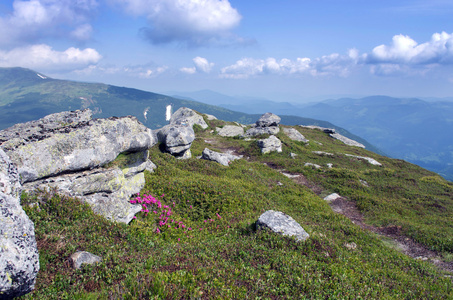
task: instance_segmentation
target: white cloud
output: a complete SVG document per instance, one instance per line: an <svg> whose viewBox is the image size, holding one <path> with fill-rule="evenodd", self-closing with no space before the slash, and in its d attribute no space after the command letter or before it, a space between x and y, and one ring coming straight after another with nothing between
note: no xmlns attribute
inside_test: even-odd
<svg viewBox="0 0 453 300"><path fill-rule="evenodd" d="M396 35L394 36L390 45L382 45L375 47L369 55L367 55L367 63L376 64L382 63L391 64L424 65L433 64L449 64L453 63L453 35L443 32L433 34L430 41L420 44L408 36L406 35Z"/></svg>
<svg viewBox="0 0 453 300"><path fill-rule="evenodd" d="M195 74L196 72L196 68L194 67L190 68L184 67L179 69L181 70L180 71L187 74Z"/></svg>
<svg viewBox="0 0 453 300"><path fill-rule="evenodd" d="M124 75L135 78L154 78L164 73L168 70L168 66L156 66L151 63L143 65L127 66L122 67L110 65L91 65L83 69L74 71L77 75L92 76L115 75L119 74Z"/></svg>
<svg viewBox="0 0 453 300"><path fill-rule="evenodd" d="M207 59L198 56L193 59L193 61L197 70L198 71L206 73L209 73L214 65L214 63L209 63Z"/></svg>
<svg viewBox="0 0 453 300"><path fill-rule="evenodd" d="M221 77L228 78L241 79L264 74L290 75L297 74L307 74L313 76L327 76L332 75L347 76L351 68L357 64L357 60L358 54L357 50L350 50L350 52L346 55L333 54L314 59L306 58L297 58L296 60L292 60L285 58L278 60L276 58L258 59L246 58L239 60L234 64L221 69Z"/></svg>
<svg viewBox="0 0 453 300"><path fill-rule="evenodd" d="M71 33L71 36L78 40L82 41L89 40L91 37L93 30L92 26L89 24L83 24L74 29Z"/></svg>
<svg viewBox="0 0 453 300"><path fill-rule="evenodd" d="M194 67L184 67L179 69L180 72L188 74L194 74L198 72L205 73L210 73L214 64L215 63L211 63L205 58L197 56L193 59Z"/></svg>
<svg viewBox="0 0 453 300"><path fill-rule="evenodd" d="M23 45L31 41L35 42L48 37L55 37L70 36L77 39L87 40L90 36L91 32L88 26L88 22L92 17L93 12L99 4L96 0L14 0L12 7L14 8L8 15L0 18L0 45L13 46Z"/></svg>
<svg viewBox="0 0 453 300"><path fill-rule="evenodd" d="M0 67L13 67L18 66L35 69L43 70L62 71L72 69L83 68L89 65L97 63L102 57L95 49L89 48L81 50L80 49L71 47L64 51L55 51L49 45L42 44L16 48L9 51L0 51Z"/></svg>
<svg viewBox="0 0 453 300"><path fill-rule="evenodd" d="M150 27L142 29L142 33L153 43L157 44L175 42L184 42L192 46L197 46L207 44L218 43L222 40L236 40L238 43L240 39L235 37L229 31L235 27L238 26L242 17L235 8L232 7L228 0L110 0L124 5L129 13L139 16L146 15L150 24Z"/></svg>

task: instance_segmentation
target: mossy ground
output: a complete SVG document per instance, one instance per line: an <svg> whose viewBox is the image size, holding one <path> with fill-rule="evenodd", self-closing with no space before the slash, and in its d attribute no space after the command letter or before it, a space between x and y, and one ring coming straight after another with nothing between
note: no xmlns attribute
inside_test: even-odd
<svg viewBox="0 0 453 300"><path fill-rule="evenodd" d="M291 172L303 174L309 179L324 187L327 192L337 192L356 201L368 222L382 226L390 224L403 226L405 234L450 256L452 252L452 231L448 221L452 215L452 185L434 174L405 162L386 158L361 149L346 146L315 130L299 129L311 142L307 145L291 141L282 132L278 136L283 142L283 153L261 155L254 141L220 137L211 133L212 127L198 133L192 148L194 158L179 161L155 147L150 152L151 159L158 167L155 173L146 173L146 185L142 193L153 194L172 208L174 222L184 222L186 229L162 228L162 233L156 233L157 221L152 213L146 216L142 213L129 225L114 223L92 213L89 207L74 199L46 193L34 198L24 196L22 202L27 213L35 224L41 267L34 292L24 297L31 299L239 299L442 299L453 298L452 281L433 266L426 262L415 260L400 253L374 235L361 229L344 216L334 213L326 202L305 187L298 184L263 163L268 163ZM256 231L254 224L260 214L269 209L282 211L293 217L311 235L304 243L266 231ZM246 156L226 167L213 162L196 159L205 146L213 150L232 149ZM66 259L77 250L85 250L104 257L102 263L73 270ZM382 167L373 166L363 161L344 156L343 153L372 157L382 163ZM303 167L306 161L324 166L319 170ZM333 157L315 154L311 151L324 151L334 153ZM345 245L352 243L358 245L354 250ZM329 169L326 163L333 163L335 168ZM295 159L290 157L290 152L298 154ZM367 181L368 188L359 181ZM37 201L39 206L28 206Z"/></svg>

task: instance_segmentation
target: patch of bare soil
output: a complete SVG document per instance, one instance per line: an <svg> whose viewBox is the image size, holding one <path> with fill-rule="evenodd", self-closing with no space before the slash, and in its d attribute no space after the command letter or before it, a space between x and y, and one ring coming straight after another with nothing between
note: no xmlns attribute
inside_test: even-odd
<svg viewBox="0 0 453 300"><path fill-rule="evenodd" d="M330 202L329 204L334 212L339 213L347 217L355 224L366 230L373 232L381 236L391 239L398 250L407 255L416 259L428 261L443 270L453 273L453 262L447 262L442 260L440 253L430 250L425 246L402 234L401 227L397 226L378 227L364 223L363 216L357 207L355 202L344 197L340 197ZM322 187L311 182L307 178L301 174L295 174L291 173L290 177L297 183L305 186L312 190L315 194L319 195L324 191ZM267 164L270 167L276 169L281 172L287 174L287 172L283 172L273 165Z"/></svg>

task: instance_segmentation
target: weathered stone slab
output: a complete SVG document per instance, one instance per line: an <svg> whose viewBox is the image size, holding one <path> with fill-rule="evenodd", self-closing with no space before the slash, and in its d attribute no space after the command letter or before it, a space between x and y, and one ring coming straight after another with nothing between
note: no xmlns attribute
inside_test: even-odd
<svg viewBox="0 0 453 300"><path fill-rule="evenodd" d="M283 131L291 140L298 141L305 143L307 143L310 141L303 136L299 131L293 128L283 128Z"/></svg>
<svg viewBox="0 0 453 300"><path fill-rule="evenodd" d="M309 234L291 217L281 212L270 210L268 210L260 216L256 224L258 229L263 228L268 228L274 232L286 236L294 236L297 241L303 241L309 238Z"/></svg>
<svg viewBox="0 0 453 300"><path fill-rule="evenodd" d="M37 246L35 238L34 225L25 213L20 204L19 196L21 192L18 171L4 151L0 149L0 299L9 299L23 295L30 292L34 289L34 285L39 268L39 259Z"/></svg>
<svg viewBox="0 0 453 300"><path fill-rule="evenodd" d="M225 125L224 127L220 128L216 128L217 133L221 136L228 137L243 136L244 134L244 130L242 127L233 125Z"/></svg>
<svg viewBox="0 0 453 300"><path fill-rule="evenodd" d="M241 158L243 156L238 156L230 154L225 153L221 153L213 151L207 148L205 148L202 153L202 154L201 158L207 160L215 161L225 166L229 166L232 160L233 161Z"/></svg>
<svg viewBox="0 0 453 300"><path fill-rule="evenodd" d="M267 134L272 135L278 134L280 130L279 127L275 126L270 126L272 127L257 127L248 129L245 134L246 136L250 137Z"/></svg>
<svg viewBox="0 0 453 300"><path fill-rule="evenodd" d="M382 166L383 165L374 159L369 157L358 156L349 154L345 154L346 156L356 158L362 160L364 160L373 165L380 166Z"/></svg>
<svg viewBox="0 0 453 300"><path fill-rule="evenodd" d="M282 152L282 144L280 140L276 137L273 135L272 134L269 138L256 141L258 142L259 149L260 148L262 153L264 154L276 151L277 152Z"/></svg>
<svg viewBox="0 0 453 300"><path fill-rule="evenodd" d="M281 120L282 119L278 116L272 113L268 112L268 113L263 114L256 123L256 126L259 127L265 127L278 126Z"/></svg>
<svg viewBox="0 0 453 300"><path fill-rule="evenodd" d="M197 114L194 110L184 107L181 107L183 108L179 108L175 113L174 112L170 119L170 124L175 125L188 125L191 127L195 124L199 125L200 126L204 129L208 128L209 127L207 123L206 123L201 115Z"/></svg>
<svg viewBox="0 0 453 300"><path fill-rule="evenodd" d="M186 153L190 148L192 143L195 139L195 135L194 131L192 127L187 125L167 125L157 131L157 135L159 142L164 143L166 150L173 155L178 156L182 156L187 155Z"/></svg>
<svg viewBox="0 0 453 300"><path fill-rule="evenodd" d="M72 172L99 167L113 160L122 152L134 152L146 150L151 147L157 142L154 138L152 132L133 117L86 120L88 111L77 111L75 112L65 112L48 116L39 120L16 125L0 132L1 146L17 166L19 171L22 183L33 181L38 179L57 175L64 172ZM82 123L62 123L64 119L68 121L83 119ZM26 130L15 137L11 134L18 130ZM67 117L74 115L73 119Z"/></svg>
<svg viewBox="0 0 453 300"><path fill-rule="evenodd" d="M332 133L334 134L330 134L330 136L342 142L347 145L352 146L363 148L365 148L366 147L362 144L354 140L348 138L338 133Z"/></svg>

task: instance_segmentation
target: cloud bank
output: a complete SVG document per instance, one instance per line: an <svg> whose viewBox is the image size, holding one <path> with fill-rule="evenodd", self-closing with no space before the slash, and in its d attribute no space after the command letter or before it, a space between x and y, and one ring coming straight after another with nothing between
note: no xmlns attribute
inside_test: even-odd
<svg viewBox="0 0 453 300"><path fill-rule="evenodd" d="M357 50L353 49L346 55L341 55L336 53L311 60L311 59L306 57L293 60L285 58L279 60L275 58L271 57L264 60L260 59L246 58L239 60L234 64L221 69L221 77L225 78L240 79L248 78L254 76L268 74L284 75L303 74L307 74L313 76L347 76L352 68L357 64L358 58L358 54Z"/></svg>
<svg viewBox="0 0 453 300"><path fill-rule="evenodd" d="M294 74L307 74L313 76L334 76L347 77L353 70L367 66L372 74L383 76L408 75L416 75L425 74L434 69L453 65L453 35L443 32L433 34L430 40L420 44L406 35L395 35L389 45L380 45L374 48L368 53L359 54L358 49L350 49L346 55L335 53L312 59L306 57L293 60L287 58L277 59L272 57L265 59L244 58L231 65L221 69L221 77L225 78L242 79L267 74L289 75Z"/></svg>
<svg viewBox="0 0 453 300"><path fill-rule="evenodd" d="M234 35L229 31L238 26L242 17L235 8L232 7L228 0L111 0L124 6L128 12L136 16L146 16L150 27L142 28L141 33L146 38L154 44L162 44L174 42L180 42L185 43L190 46L198 46L236 42L240 42L240 39Z"/></svg>
<svg viewBox="0 0 453 300"><path fill-rule="evenodd" d="M15 67L17 66L46 71L66 71L84 67L88 65L97 63L102 57L96 50L89 48L81 50L78 48L71 47L64 51L55 51L49 45L42 44L16 48L9 51L0 51L0 67Z"/></svg>

